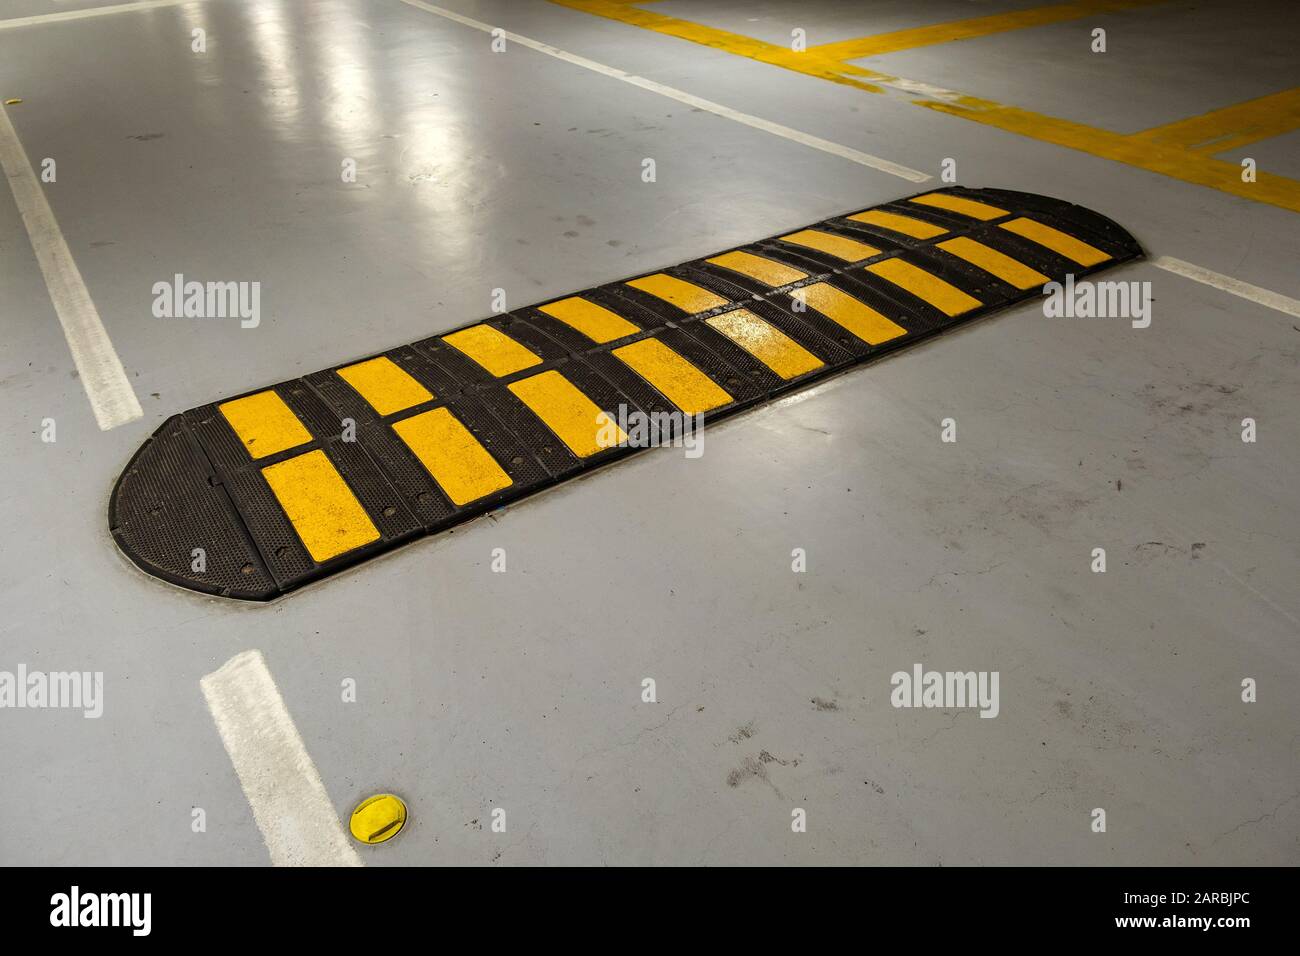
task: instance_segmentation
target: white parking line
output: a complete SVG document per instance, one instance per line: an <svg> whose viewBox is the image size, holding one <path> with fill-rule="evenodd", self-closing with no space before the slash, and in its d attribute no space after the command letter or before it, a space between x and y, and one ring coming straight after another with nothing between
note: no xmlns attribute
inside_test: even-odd
<svg viewBox="0 0 1300 956"><path fill-rule="evenodd" d="M1160 268L1289 315L1300 318L1300 301L1290 297L1173 257L1160 256L1151 260L1152 264Z"/></svg>
<svg viewBox="0 0 1300 956"><path fill-rule="evenodd" d="M199 684L271 856L273 866L362 866L362 862L347 838L318 773L287 710L260 651L252 650L236 655L216 671L202 678Z"/></svg>
<svg viewBox="0 0 1300 956"><path fill-rule="evenodd" d="M929 181L932 177L928 174L893 162L756 116L738 111L717 103L560 49L536 40L502 30L500 35L509 41L575 65L619 80L713 114L898 177L916 183ZM491 34L497 27L418 0L400 0L408 5Z"/></svg>
<svg viewBox="0 0 1300 956"><path fill-rule="evenodd" d="M0 19L0 30L37 25L53 22L74 20L177 5L195 2L203 2L203 0L138 0L134 2L94 8L88 8L57 13L5 19Z"/></svg>
<svg viewBox="0 0 1300 956"><path fill-rule="evenodd" d="M142 409L110 340L45 195L4 107L0 106L0 166L7 178L85 391L100 429L107 430L142 417Z"/></svg>

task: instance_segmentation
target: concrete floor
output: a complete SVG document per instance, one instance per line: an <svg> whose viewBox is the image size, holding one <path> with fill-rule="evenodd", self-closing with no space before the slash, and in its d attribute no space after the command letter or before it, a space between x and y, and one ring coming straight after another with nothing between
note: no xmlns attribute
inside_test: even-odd
<svg viewBox="0 0 1300 956"><path fill-rule="evenodd" d="M395 0L212 0L0 30L0 96L32 162L57 157L59 180L45 191L143 407L143 420L98 431L14 202L0 195L2 474L0 489L0 669L104 671L106 712L0 711L0 863L267 865L269 857L197 682L239 651L261 649L340 817L379 789L405 796L412 821L395 841L362 853L366 864L1300 864L1300 588L1300 320L1139 262L1105 276L1152 283L1155 321L1047 319L1033 302L710 430L702 459L661 448L262 607L204 598L145 577L116 552L104 520L111 483L140 442L172 412L455 327L487 313L493 287L519 305L649 270L919 190L916 185L516 45L493 55L486 34ZM961 183L1041 192L1092 207L1127 226L1146 247L1299 298L1297 214L554 4L445 0L442 6L670 86L937 175L943 157L957 157ZM1299 84L1291 6L1200 2L1102 16L1113 42L1104 59L1087 53L1088 19L873 57L865 65L1127 133ZM1029 5L668 2L647 8L778 43L800 24L820 43ZM932 669L1000 671L1001 715L891 708L889 675L919 662ZM262 282L263 323L154 319L151 286L174 275ZM1298 173L1294 134L1243 151L1281 175ZM96 6L86 0L18 0L3 16L32 16ZM1108 550L1108 573L1089 572L1092 548ZM340 183L342 158L358 160L358 183ZM942 418L958 420L958 442L939 442ZM791 808L807 809L808 833L791 833ZM1240 702L1244 677L1258 679L1258 703ZM641 703L642 678L656 679L659 703ZM193 28L208 30L208 53L190 52ZM488 828L492 807L507 809L507 833ZM807 549L808 573L790 573L794 547ZM1238 437L1246 416L1260 423L1257 444ZM642 158L656 158L658 182L641 182ZM41 419L57 420L57 443L40 441ZM492 549L506 549L508 573L491 573ZM1107 809L1107 833L1090 832L1094 807ZM206 810L207 832L191 832L192 807ZM341 702L343 679L356 679L358 701Z"/></svg>

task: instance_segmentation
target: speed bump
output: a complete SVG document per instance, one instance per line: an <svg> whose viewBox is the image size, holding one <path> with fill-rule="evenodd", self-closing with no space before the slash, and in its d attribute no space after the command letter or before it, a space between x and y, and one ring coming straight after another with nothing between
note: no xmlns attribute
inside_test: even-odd
<svg viewBox="0 0 1300 956"><path fill-rule="evenodd" d="M108 506L111 532L120 549L145 572L187 589L244 600L267 600L416 539L448 528L636 451L617 424L636 414L657 421L673 413L722 418L1035 295L1046 282L1081 276L1143 255L1135 238L1111 220L1076 205L1020 191L950 187L838 216L719 253L504 314L378 354L172 415L135 454L117 481Z"/></svg>

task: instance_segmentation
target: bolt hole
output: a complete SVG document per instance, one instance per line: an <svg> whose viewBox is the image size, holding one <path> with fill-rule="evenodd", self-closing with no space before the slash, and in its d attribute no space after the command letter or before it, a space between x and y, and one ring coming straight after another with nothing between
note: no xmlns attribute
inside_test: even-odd
<svg viewBox="0 0 1300 956"><path fill-rule="evenodd" d="M274 553L277 558L285 558L289 553L290 549L286 546L281 546L276 549ZM247 565L244 567L252 567Z"/></svg>
<svg viewBox="0 0 1300 956"><path fill-rule="evenodd" d="M396 507L390 506L386 506L382 512L383 516L390 518L396 515L397 511Z"/></svg>
<svg viewBox="0 0 1300 956"><path fill-rule="evenodd" d="M514 456L511 460L512 465L521 465L524 460L521 456Z"/></svg>
<svg viewBox="0 0 1300 956"><path fill-rule="evenodd" d="M245 576L250 575L255 571L254 566L250 563L246 563L241 567L241 571Z"/></svg>

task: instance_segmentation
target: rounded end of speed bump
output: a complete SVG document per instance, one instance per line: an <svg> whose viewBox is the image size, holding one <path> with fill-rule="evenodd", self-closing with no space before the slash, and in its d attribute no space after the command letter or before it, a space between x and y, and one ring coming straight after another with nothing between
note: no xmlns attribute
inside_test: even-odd
<svg viewBox="0 0 1300 956"><path fill-rule="evenodd" d="M406 804L394 794L382 793L367 798L360 802L352 812L349 827L352 836L360 842L371 845L382 843L392 839L404 828L408 815Z"/></svg>

